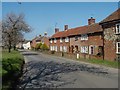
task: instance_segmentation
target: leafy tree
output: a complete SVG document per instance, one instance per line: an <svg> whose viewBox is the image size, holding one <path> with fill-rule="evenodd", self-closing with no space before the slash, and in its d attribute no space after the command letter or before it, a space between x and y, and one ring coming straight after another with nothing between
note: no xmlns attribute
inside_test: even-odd
<svg viewBox="0 0 120 90"><path fill-rule="evenodd" d="M37 43L39 44L36 44L35 48L36 50L41 49L42 43Z"/></svg>
<svg viewBox="0 0 120 90"><path fill-rule="evenodd" d="M41 45L41 49L44 50L48 50L49 49L47 45L45 43Z"/></svg>

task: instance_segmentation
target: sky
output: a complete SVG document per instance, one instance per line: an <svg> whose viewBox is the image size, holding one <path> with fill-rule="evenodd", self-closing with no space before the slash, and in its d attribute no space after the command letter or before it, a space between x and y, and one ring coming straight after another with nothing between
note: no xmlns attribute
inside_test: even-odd
<svg viewBox="0 0 120 90"><path fill-rule="evenodd" d="M5 17L7 14L12 12L17 14L24 13L25 17L25 21L33 28L33 31L24 35L25 37L25 39L30 40L39 35L44 35L44 32L47 32L49 37L50 36L53 34L54 34L54 30L55 26L58 27L62 32L64 29L64 25L68 24L69 28L73 28L86 25L88 24L88 19L91 17L95 18L97 23L101 21L116 10L118 9L118 3L116 2L23 2L20 4L19 4L16 2L2 2L2 19L5 18Z"/></svg>

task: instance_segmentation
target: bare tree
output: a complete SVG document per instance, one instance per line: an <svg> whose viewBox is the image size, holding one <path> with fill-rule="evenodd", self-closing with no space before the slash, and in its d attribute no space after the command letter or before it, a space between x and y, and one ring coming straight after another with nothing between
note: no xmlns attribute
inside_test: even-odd
<svg viewBox="0 0 120 90"><path fill-rule="evenodd" d="M16 45L22 38L23 40L23 33L27 33L31 31L32 30L30 26L26 23L24 19L24 15L22 14L17 15L13 13L8 14L3 20L2 23L3 36L2 34L3 38L3 41L4 45L8 47L10 53L12 46L15 50L16 49Z"/></svg>

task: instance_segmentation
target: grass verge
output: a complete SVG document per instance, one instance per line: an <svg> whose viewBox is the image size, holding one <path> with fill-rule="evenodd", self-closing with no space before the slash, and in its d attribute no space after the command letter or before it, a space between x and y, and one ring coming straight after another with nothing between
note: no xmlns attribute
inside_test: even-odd
<svg viewBox="0 0 120 90"><path fill-rule="evenodd" d="M80 58L79 61L82 61L94 64L101 65L114 68L119 68L120 66L120 62L116 61L110 61L106 60L94 59L84 59Z"/></svg>

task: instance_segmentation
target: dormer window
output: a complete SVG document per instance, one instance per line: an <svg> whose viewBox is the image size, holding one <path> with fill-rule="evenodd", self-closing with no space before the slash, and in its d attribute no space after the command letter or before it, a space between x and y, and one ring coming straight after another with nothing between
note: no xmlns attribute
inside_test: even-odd
<svg viewBox="0 0 120 90"><path fill-rule="evenodd" d="M81 40L88 40L88 35L87 34L83 34L82 36L81 34Z"/></svg>
<svg viewBox="0 0 120 90"><path fill-rule="evenodd" d="M61 39L60 37L60 43L64 42L63 41L62 37Z"/></svg>
<svg viewBox="0 0 120 90"><path fill-rule="evenodd" d="M65 39L65 42L69 42L69 38L67 36Z"/></svg>
<svg viewBox="0 0 120 90"><path fill-rule="evenodd" d="M58 42L56 41L58 40L54 39L54 43Z"/></svg>
<svg viewBox="0 0 120 90"><path fill-rule="evenodd" d="M118 24L116 24L116 28L115 32L116 34L120 34L120 23Z"/></svg>
<svg viewBox="0 0 120 90"><path fill-rule="evenodd" d="M50 43L52 43L52 39L51 38Z"/></svg>

